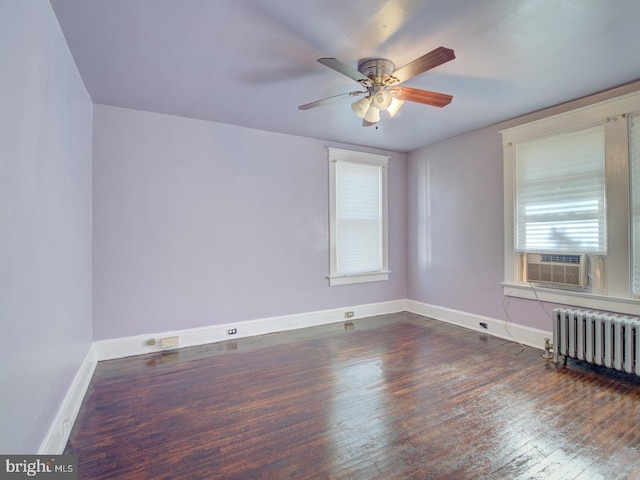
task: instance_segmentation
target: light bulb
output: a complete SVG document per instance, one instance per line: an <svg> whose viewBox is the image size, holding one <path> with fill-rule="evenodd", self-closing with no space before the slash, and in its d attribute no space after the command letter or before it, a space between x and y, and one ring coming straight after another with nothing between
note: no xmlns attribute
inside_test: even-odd
<svg viewBox="0 0 640 480"><path fill-rule="evenodd" d="M370 101L369 97L364 97L357 101L352 104L351 107L356 116L360 118L364 118L367 112L370 107Z"/></svg>
<svg viewBox="0 0 640 480"><path fill-rule="evenodd" d="M373 95L372 104L375 107L380 110L386 110L392 102L393 98L390 92L383 90L379 90Z"/></svg>

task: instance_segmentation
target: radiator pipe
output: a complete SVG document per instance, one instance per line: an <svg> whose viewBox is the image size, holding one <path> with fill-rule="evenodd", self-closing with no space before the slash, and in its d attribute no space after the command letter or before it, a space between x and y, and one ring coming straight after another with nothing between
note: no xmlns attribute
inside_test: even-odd
<svg viewBox="0 0 640 480"><path fill-rule="evenodd" d="M549 338L545 338L545 343L544 348L545 352L542 356L542 358L549 359L554 358L553 354L551 353L552 347L551 341Z"/></svg>

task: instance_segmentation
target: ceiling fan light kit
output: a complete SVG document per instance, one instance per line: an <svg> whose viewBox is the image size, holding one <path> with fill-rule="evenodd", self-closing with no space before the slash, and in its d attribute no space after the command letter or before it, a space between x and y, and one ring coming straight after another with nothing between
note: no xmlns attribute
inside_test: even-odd
<svg viewBox="0 0 640 480"><path fill-rule="evenodd" d="M393 98L390 92L386 90L379 90L373 94L372 99L372 105L379 110L385 110L389 107L391 103Z"/></svg>
<svg viewBox="0 0 640 480"><path fill-rule="evenodd" d="M404 103L404 101L400 100L396 99L398 98L393 97L390 105L387 109L387 110L392 118L394 117L397 112Z"/></svg>
<svg viewBox="0 0 640 480"><path fill-rule="evenodd" d="M372 104L367 111L364 118L368 123L373 124L377 123L380 119L380 110L373 105L373 102Z"/></svg>
<svg viewBox="0 0 640 480"><path fill-rule="evenodd" d="M365 97L358 100L351 105L351 107L355 115L360 118L364 118L367 112L371 105L369 97Z"/></svg>
<svg viewBox="0 0 640 480"><path fill-rule="evenodd" d="M363 126L370 126L380 121L380 111L388 111L392 118L406 100L438 107L443 107L449 104L453 96L409 87L399 87L400 84L416 76L451 60L455 58L454 51L442 46L398 69L389 59L366 59L359 62L357 70L349 65L334 58L320 58L318 62L356 81L367 90L347 93L299 106L298 110L305 110L329 103L337 99L347 96L367 95L351 105L352 110L357 117L364 119Z"/></svg>

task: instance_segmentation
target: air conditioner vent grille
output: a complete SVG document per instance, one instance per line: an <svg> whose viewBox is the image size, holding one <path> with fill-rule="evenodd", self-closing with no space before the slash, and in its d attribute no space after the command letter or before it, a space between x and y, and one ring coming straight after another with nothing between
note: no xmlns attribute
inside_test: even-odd
<svg viewBox="0 0 640 480"><path fill-rule="evenodd" d="M559 263L563 263L580 264L581 260L581 255L569 255L547 254L541 254L540 262Z"/></svg>

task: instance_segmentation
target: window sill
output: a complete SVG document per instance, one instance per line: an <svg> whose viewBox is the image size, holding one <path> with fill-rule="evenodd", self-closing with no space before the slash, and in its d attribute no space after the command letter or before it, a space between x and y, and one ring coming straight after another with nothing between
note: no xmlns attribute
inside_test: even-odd
<svg viewBox="0 0 640 480"><path fill-rule="evenodd" d="M330 286L334 286L351 284L384 281L388 280L391 272L387 271L383 272L380 272L352 275L328 276Z"/></svg>
<svg viewBox="0 0 640 480"><path fill-rule="evenodd" d="M633 315L638 315L638 310L640 307L640 299L615 297L595 294L588 292L580 292L568 290L561 290L552 288L536 286L535 291L527 284L506 283L502 282L504 296L536 300L536 292L538 298L542 301L578 307L582 308L593 309Z"/></svg>

